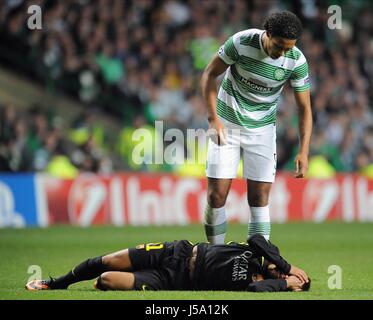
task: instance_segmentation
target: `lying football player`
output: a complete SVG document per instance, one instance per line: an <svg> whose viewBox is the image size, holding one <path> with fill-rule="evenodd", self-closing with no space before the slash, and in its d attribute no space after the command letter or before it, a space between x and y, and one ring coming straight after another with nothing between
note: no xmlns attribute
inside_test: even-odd
<svg viewBox="0 0 373 320"><path fill-rule="evenodd" d="M101 290L212 290L235 291L267 292L288 291L305 291L310 289L310 279L304 271L290 264L282 258L277 247L260 235L254 235L245 243L230 243L222 245L212 245L208 243L200 243L195 245L186 240L160 243L151 243L86 260L74 268L69 273L56 279L30 281L25 288L29 290L47 290L66 289L73 283L97 278L94 284L95 288Z"/></svg>

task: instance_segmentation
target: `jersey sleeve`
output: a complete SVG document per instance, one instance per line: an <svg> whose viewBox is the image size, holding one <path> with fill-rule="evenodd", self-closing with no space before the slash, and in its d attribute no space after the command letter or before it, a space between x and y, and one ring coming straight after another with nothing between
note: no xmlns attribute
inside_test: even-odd
<svg viewBox="0 0 373 320"><path fill-rule="evenodd" d="M292 86L295 92L301 92L306 91L310 89L310 84L309 75L308 64L306 59L303 54L301 54L295 65L295 67L290 77L291 82L291 86Z"/></svg>
<svg viewBox="0 0 373 320"><path fill-rule="evenodd" d="M265 279L267 280L258 281L250 283L248 287L247 291L254 292L274 292L287 291L287 285L286 280L282 279Z"/></svg>
<svg viewBox="0 0 373 320"><path fill-rule="evenodd" d="M237 47L238 47L239 41L239 33L236 33L236 34L230 37L220 48L218 52L218 55L226 64L231 65L235 64L239 59L239 55Z"/></svg>
<svg viewBox="0 0 373 320"><path fill-rule="evenodd" d="M279 270L287 274L290 272L291 266L286 260L281 257L279 250L276 246L267 241L262 235L256 234L248 238L248 243L255 253L265 258L277 266Z"/></svg>

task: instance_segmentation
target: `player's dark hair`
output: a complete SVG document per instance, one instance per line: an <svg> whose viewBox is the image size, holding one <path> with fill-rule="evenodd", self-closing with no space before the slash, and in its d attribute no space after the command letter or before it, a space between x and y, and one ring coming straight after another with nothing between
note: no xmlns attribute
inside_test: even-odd
<svg viewBox="0 0 373 320"><path fill-rule="evenodd" d="M301 291L308 291L310 290L311 282L311 278L309 278L309 282L308 283L304 283L301 289L303 290Z"/></svg>
<svg viewBox="0 0 373 320"><path fill-rule="evenodd" d="M283 11L281 12L273 13L265 20L264 24L264 28L271 36L275 37L279 37L287 39L294 40L298 39L301 35L303 30L302 24L299 18L293 13L289 11Z"/></svg>

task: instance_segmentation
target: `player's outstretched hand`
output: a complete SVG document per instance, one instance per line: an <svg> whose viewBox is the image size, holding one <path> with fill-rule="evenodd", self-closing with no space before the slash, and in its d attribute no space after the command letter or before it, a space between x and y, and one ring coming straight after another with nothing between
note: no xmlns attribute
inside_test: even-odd
<svg viewBox="0 0 373 320"><path fill-rule="evenodd" d="M305 271L297 267L292 265L289 274L295 276L301 280L302 281L308 283L309 281L308 276Z"/></svg>

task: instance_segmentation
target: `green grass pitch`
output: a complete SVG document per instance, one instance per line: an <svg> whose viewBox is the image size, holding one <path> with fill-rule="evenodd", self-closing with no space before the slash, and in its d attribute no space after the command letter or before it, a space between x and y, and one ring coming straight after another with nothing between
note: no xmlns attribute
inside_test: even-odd
<svg viewBox="0 0 373 320"><path fill-rule="evenodd" d="M207 291L199 292L173 292L169 291L159 292L97 292L92 287L93 280L72 285L67 291L26 292L24 286L31 274L27 273L29 266L36 265L41 267L43 277L58 276L65 273L86 258L100 255L147 242L170 241L176 239L187 239L193 242L205 242L202 225L194 225L182 227L125 227L119 228L108 226L88 228L84 229L65 226L42 229L35 228L27 229L0 229L0 299L12 300L17 299L78 299L171 300L201 300L288 299L314 300L329 299L373 299L373 224L337 223L314 224L310 223L272 224L271 241L280 247L281 253L289 262L305 269L312 279L312 287L310 292L293 293L289 292L281 293L212 292ZM332 275L327 272L330 265L339 265L342 269L342 289L331 290L328 286L328 280ZM226 241L244 241L247 230L247 225L229 224Z"/></svg>

